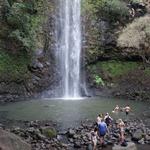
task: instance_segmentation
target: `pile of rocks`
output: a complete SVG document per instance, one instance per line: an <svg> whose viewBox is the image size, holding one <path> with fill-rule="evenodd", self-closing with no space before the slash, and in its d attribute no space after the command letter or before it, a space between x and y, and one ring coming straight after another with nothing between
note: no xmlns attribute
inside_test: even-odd
<svg viewBox="0 0 150 150"><path fill-rule="evenodd" d="M50 122L32 121L30 122L26 121L24 127L14 127L8 130L19 136L25 141L30 144L31 144L32 150L51 150L49 149L56 150L60 150L81 149L90 149L91 145L91 138L90 131L94 129L95 125L92 121L84 122L79 126L74 128L68 128L70 129L60 131L56 125L56 124L49 121ZM137 120L132 120L134 121L129 121L125 122L126 124L125 135L126 133L126 141L129 142L133 141L140 144L150 144L150 129L147 128L141 121ZM119 130L117 127L117 122L114 121L110 130L109 134L106 135L105 140L105 145L118 145L119 143ZM99 142L98 144L98 148L100 146Z"/></svg>
<svg viewBox="0 0 150 150"><path fill-rule="evenodd" d="M66 145L62 143L58 140L57 139L57 135L56 124L50 121L34 121L28 122L29 121L25 122L25 126L24 128L16 127L11 129L10 131L14 133L23 138L27 143L31 144L32 150L49 150L51 149L56 150L54 149L61 150L66 149Z"/></svg>
<svg viewBox="0 0 150 150"><path fill-rule="evenodd" d="M150 129L145 126L142 121L134 120L132 121L125 121L126 126L125 131L126 141L128 142L132 142L132 141L139 144L150 144ZM94 124L92 123L88 124L87 123L83 124L79 127L73 129L69 129L67 133L67 136L70 143L72 143L72 146L73 144L75 148L87 147L90 143L90 133L93 128L94 130ZM114 122L109 132L110 133L105 136L105 143L106 145L110 145L119 144L119 130L117 127L117 122ZM99 143L98 144L99 146Z"/></svg>

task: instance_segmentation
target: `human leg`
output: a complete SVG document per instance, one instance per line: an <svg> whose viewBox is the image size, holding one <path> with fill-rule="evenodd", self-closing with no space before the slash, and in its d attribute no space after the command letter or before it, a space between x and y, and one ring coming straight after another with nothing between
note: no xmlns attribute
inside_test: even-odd
<svg viewBox="0 0 150 150"><path fill-rule="evenodd" d="M120 134L119 138L120 140L119 139L120 142L118 143L122 144L123 143L125 139L124 135L124 131L121 131Z"/></svg>
<svg viewBox="0 0 150 150"><path fill-rule="evenodd" d="M97 144L97 140L93 140L93 150L96 150Z"/></svg>

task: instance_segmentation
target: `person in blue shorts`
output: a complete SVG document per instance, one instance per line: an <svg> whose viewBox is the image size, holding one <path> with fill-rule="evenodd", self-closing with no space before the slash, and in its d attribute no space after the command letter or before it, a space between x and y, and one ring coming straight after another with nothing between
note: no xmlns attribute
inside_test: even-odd
<svg viewBox="0 0 150 150"><path fill-rule="evenodd" d="M106 135L107 129L107 125L104 121L104 119L102 119L100 125L99 123L98 128L100 140L101 147L104 143L104 136Z"/></svg>

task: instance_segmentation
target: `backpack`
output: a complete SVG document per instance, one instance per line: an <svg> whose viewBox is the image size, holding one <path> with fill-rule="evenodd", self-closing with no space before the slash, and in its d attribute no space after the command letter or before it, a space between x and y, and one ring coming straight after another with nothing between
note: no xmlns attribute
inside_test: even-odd
<svg viewBox="0 0 150 150"><path fill-rule="evenodd" d="M105 121L108 126L111 122L112 121L110 117L107 117L105 120Z"/></svg>

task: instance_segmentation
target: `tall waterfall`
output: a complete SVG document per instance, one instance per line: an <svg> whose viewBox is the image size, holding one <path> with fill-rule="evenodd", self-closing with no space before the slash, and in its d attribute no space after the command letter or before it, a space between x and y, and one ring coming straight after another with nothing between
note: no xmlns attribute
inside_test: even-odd
<svg viewBox="0 0 150 150"><path fill-rule="evenodd" d="M59 63L60 69L59 67L61 78L61 97L66 98L73 98L80 97L80 62L81 42L81 30L80 21L81 23L80 16L80 0L59 0L59 5L60 3L59 10L59 14L57 28L57 56Z"/></svg>

